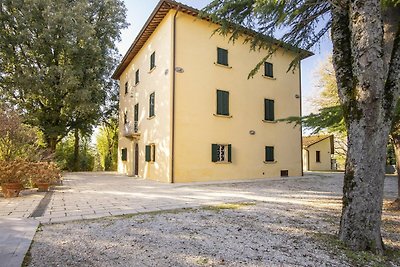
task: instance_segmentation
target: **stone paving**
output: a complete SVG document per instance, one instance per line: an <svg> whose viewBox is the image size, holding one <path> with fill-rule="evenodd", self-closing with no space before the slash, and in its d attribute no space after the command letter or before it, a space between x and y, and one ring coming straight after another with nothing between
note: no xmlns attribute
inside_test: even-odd
<svg viewBox="0 0 400 267"><path fill-rule="evenodd" d="M20 197L16 198L12 198L6 199L0 196L0 217L23 218L28 218L32 213L46 194L42 192L40 193L35 189L33 190L25 190L20 193Z"/></svg>
<svg viewBox="0 0 400 267"><path fill-rule="evenodd" d="M31 219L11 218L0 217L0 267L20 267L29 248L32 240L36 232L39 222Z"/></svg>
<svg viewBox="0 0 400 267"><path fill-rule="evenodd" d="M112 216L169 209L174 209L204 205L208 205L221 202L238 201L238 197L208 188L202 189L195 185L167 184L118 175L114 173L74 173L64 176L64 186L56 187L46 210L42 216L33 218L43 223L53 223L84 219L91 219L108 216Z"/></svg>
<svg viewBox="0 0 400 267"><path fill-rule="evenodd" d="M0 198L0 245L0 262L6 262L6 266L18 266L28 249L37 227L38 223L58 223L76 220L89 219L127 214L194 207L230 202L247 201L262 201L279 204L288 203L303 203L311 200L306 196L312 192L318 198L336 198L339 205L342 189L342 181L343 173L327 174L310 173L303 177L280 178L251 181L216 183L166 184L124 176L113 173L72 173L65 175L63 186L57 186L47 193L39 193L34 190L27 190L22 193L23 197L8 199ZM386 182L385 189L385 197L394 199L397 193L396 177L389 177Z"/></svg>

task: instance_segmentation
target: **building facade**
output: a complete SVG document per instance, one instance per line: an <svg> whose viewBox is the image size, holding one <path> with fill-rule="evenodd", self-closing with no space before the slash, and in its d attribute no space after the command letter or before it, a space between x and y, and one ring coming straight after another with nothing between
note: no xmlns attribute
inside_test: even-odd
<svg viewBox="0 0 400 267"><path fill-rule="evenodd" d="M260 178L284 176L302 176L302 148L301 129L285 122L277 122L278 119L293 116L300 116L301 104L300 70L287 72L288 67L293 59L298 55L296 50L279 50L267 61L253 78L248 79L248 73L265 57L265 51L250 51L250 46L239 39L234 44L225 37L211 34L218 26L197 17L197 10L169 0L162 0L158 5L112 77L120 81L120 127L118 172L164 182L185 182Z"/></svg>
<svg viewBox="0 0 400 267"><path fill-rule="evenodd" d="M334 156L334 135L319 135L317 136L309 136L303 137L303 170L308 171L328 171L336 169L335 165Z"/></svg>

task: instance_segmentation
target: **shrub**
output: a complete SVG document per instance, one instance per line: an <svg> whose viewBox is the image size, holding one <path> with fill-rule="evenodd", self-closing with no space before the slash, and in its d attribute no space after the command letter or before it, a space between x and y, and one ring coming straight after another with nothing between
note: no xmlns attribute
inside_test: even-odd
<svg viewBox="0 0 400 267"><path fill-rule="evenodd" d="M61 178L61 174L60 170L55 163L50 162L38 162L36 163L30 163L30 168L28 172L28 175L30 180L32 184L43 183L48 183L50 184L59 183L59 182Z"/></svg>
<svg viewBox="0 0 400 267"><path fill-rule="evenodd" d="M28 180L28 177L27 172L29 169L29 163L25 161L19 160L16 160L12 161L0 161L0 183L1 185L7 183L17 183L26 184Z"/></svg>

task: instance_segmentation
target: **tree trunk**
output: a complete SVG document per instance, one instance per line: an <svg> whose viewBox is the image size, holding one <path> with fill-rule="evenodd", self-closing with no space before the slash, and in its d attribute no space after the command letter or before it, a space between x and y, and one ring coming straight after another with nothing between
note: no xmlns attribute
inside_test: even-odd
<svg viewBox="0 0 400 267"><path fill-rule="evenodd" d="M56 147L58 143L58 138L56 137L52 137L48 136L44 138L46 139L45 140L47 148L49 149L51 153L54 153L56 151Z"/></svg>
<svg viewBox="0 0 400 267"><path fill-rule="evenodd" d="M73 171L78 171L80 170L79 157L79 150L80 144L79 129L75 129L74 134L74 156L73 163L74 161L73 167Z"/></svg>
<svg viewBox="0 0 400 267"><path fill-rule="evenodd" d="M349 147L347 155L343 192L343 201L342 214L340 226L339 237L342 241L354 250L370 250L379 253L383 251L384 247L381 236L381 220L385 171L386 145L388 140L389 124L379 129L370 126L366 127L365 120L350 123L349 138L348 136Z"/></svg>
<svg viewBox="0 0 400 267"><path fill-rule="evenodd" d="M393 133L391 134L392 138L394 147L394 149L396 160L396 166L398 182L398 189L397 202L400 202L400 135L396 134L397 133Z"/></svg>
<svg viewBox="0 0 400 267"><path fill-rule="evenodd" d="M386 148L393 114L395 100L398 94L397 84L391 82L395 75L397 61L393 55L390 67L386 69L384 65L384 40L381 5L380 1L374 0L355 1L341 0L332 5L332 24L333 58L339 95L348 132L348 147L344 180L342 214L339 233L339 238L353 250L369 250L379 253L383 253L384 247L381 236L381 220L385 171Z"/></svg>

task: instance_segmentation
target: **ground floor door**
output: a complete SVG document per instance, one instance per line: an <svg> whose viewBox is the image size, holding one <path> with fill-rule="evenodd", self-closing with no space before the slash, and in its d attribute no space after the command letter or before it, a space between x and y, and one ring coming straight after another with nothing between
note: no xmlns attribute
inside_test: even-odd
<svg viewBox="0 0 400 267"><path fill-rule="evenodd" d="M134 154L135 152L134 161L134 175L137 176L138 176L139 172L139 148L137 142L135 145L135 149L133 150L135 150Z"/></svg>

